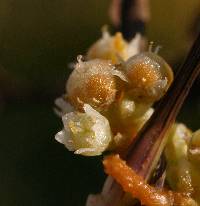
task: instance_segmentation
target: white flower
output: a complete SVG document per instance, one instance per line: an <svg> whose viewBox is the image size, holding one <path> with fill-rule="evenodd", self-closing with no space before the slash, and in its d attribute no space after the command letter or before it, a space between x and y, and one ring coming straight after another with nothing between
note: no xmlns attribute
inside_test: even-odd
<svg viewBox="0 0 200 206"><path fill-rule="evenodd" d="M136 35L130 42L130 43L125 40L120 32L117 32L115 35L111 36L109 32L103 28L102 37L89 48L87 55L86 54L87 59L93 59L98 58L103 59L107 59L111 60L114 64L119 63L126 60L132 56L136 55L137 54L141 51L141 39L142 39L140 34L136 34Z"/></svg>
<svg viewBox="0 0 200 206"><path fill-rule="evenodd" d="M94 156L99 155L108 148L109 144L111 140L112 136L109 123L107 119L89 105L84 103L84 109L85 113L73 112L65 114L62 118L64 126L64 129L56 134L55 139L59 142L65 145L67 149L71 151L75 151L75 154L79 154L87 156Z"/></svg>

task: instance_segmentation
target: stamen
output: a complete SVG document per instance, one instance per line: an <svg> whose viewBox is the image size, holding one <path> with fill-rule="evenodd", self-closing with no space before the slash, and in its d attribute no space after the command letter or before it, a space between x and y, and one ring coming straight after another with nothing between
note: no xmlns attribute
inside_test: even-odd
<svg viewBox="0 0 200 206"><path fill-rule="evenodd" d="M82 55L78 55L77 58L78 63L81 63L83 60L83 56Z"/></svg>
<svg viewBox="0 0 200 206"><path fill-rule="evenodd" d="M149 44L149 46L148 51L151 52L152 52L152 48L154 43L152 40Z"/></svg>
<svg viewBox="0 0 200 206"><path fill-rule="evenodd" d="M104 38L108 38L110 35L108 29L108 25L104 25L101 30L102 32L102 37Z"/></svg>
<svg viewBox="0 0 200 206"><path fill-rule="evenodd" d="M159 50L163 47L160 45L156 46L156 47L154 51L155 54L158 54Z"/></svg>

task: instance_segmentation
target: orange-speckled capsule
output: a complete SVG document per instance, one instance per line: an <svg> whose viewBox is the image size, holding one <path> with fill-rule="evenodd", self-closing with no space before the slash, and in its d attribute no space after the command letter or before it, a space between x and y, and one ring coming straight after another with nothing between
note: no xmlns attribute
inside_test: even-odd
<svg viewBox="0 0 200 206"><path fill-rule="evenodd" d="M115 78L113 73L114 71L114 67L110 61L97 59L84 62L79 59L74 70L70 76L67 82L66 88L68 97L71 103L76 109L81 110L84 103L88 104L98 110L106 109L110 104L114 101L116 93L116 85Z"/></svg>
<svg viewBox="0 0 200 206"><path fill-rule="evenodd" d="M127 60L125 64L125 72L127 76L129 83L129 94L138 100L150 102L152 102L156 101L162 97L169 87L173 80L173 74L172 70L165 60L159 56L155 53L151 52L144 52L142 53L134 56Z"/></svg>

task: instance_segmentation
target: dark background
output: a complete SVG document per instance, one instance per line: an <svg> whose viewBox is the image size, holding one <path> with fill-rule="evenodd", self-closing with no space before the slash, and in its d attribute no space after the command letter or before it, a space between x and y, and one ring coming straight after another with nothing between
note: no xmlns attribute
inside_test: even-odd
<svg viewBox="0 0 200 206"><path fill-rule="evenodd" d="M108 9L110 1L104 0L100 1L96 0L81 1L61 0L0 0L0 7L0 206L52 206L57 205L61 206L68 205L75 206L84 205L88 193L94 193L99 192L104 179L104 175L100 161L101 157L84 158L79 156L75 156L54 140L54 134L62 128L61 120L53 113L54 99L64 93L65 83L70 70L66 64L75 60L78 54L84 54L87 49L94 41L100 37L100 27L109 22ZM176 69L183 60L193 40L194 33L192 27L200 5L198 0L173 0L165 1L153 0L151 4L151 20L147 28L147 38L162 45L161 55ZM184 122L193 130L199 129L200 106L199 83L196 82L177 120Z"/></svg>

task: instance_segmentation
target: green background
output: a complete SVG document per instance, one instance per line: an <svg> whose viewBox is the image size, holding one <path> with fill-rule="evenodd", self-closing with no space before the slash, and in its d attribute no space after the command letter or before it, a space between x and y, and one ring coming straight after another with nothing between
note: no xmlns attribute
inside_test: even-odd
<svg viewBox="0 0 200 206"><path fill-rule="evenodd" d="M94 41L100 37L100 27L109 21L107 13L110 1L102 0L73 1L69 0L0 0L0 7L0 206L52 206L57 205L62 206L66 205L75 206L84 205L88 193L94 193L99 192L105 177L100 161L101 157L86 158L75 156L54 140L54 134L62 128L61 120L53 113L54 99L64 92L65 82L70 71L67 67L68 63L74 61L78 54L84 54L87 49ZM191 24L200 8L199 0L171 0L165 1L151 0L151 20L147 27L147 35L148 39L162 45L161 55L172 65L180 65L191 44L192 40L188 33ZM178 119L184 122L194 130L199 127L200 111L200 99L198 91L200 85L196 83L181 112Z"/></svg>

